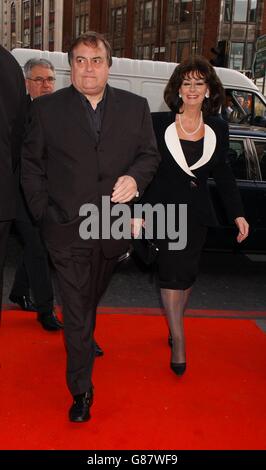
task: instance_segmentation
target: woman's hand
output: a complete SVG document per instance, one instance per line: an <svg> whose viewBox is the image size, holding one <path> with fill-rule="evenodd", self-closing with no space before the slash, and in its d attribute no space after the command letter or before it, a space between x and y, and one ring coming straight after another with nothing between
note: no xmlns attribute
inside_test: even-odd
<svg viewBox="0 0 266 470"><path fill-rule="evenodd" d="M134 218L132 218L131 221L131 231L133 238L137 238L140 232L142 226L143 228L145 225L144 219Z"/></svg>
<svg viewBox="0 0 266 470"><path fill-rule="evenodd" d="M249 225L245 218L243 217L237 217L234 221L239 230L237 237L237 242L240 243L247 238L247 237L249 233Z"/></svg>

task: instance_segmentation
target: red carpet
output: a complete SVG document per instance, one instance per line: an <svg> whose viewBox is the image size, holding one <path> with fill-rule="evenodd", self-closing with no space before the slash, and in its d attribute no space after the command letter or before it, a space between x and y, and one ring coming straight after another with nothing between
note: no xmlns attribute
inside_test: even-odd
<svg viewBox="0 0 266 470"><path fill-rule="evenodd" d="M166 342L167 330L164 318L157 316L103 314L98 316L97 340L105 351L105 356L96 360L94 375L95 395L91 421L84 424L72 424L68 422L67 412L72 400L66 388L64 377L65 355L62 334L44 332L35 319L35 314L7 310L3 315L1 331L0 443L0 449L221 449L266 449L266 422L265 401L266 379L266 336L252 321L208 318L185 318L189 364L187 372L183 378L176 377L168 367L170 353Z"/></svg>

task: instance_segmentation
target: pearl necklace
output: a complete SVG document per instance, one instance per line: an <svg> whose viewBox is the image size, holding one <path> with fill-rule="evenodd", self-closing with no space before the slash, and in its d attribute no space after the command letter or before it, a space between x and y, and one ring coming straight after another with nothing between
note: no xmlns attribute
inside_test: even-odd
<svg viewBox="0 0 266 470"><path fill-rule="evenodd" d="M191 132L187 132L183 127L181 119L181 115L179 113L178 115L180 127L183 133L187 135L191 136L197 133L199 130L202 124L202 113L201 111L200 116L199 124L195 131Z"/></svg>

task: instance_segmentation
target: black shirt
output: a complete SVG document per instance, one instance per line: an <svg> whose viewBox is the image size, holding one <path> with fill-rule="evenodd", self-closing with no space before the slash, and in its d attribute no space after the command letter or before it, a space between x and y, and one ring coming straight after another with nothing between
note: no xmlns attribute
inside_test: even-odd
<svg viewBox="0 0 266 470"><path fill-rule="evenodd" d="M83 94L79 92L80 98L81 96L82 103L86 111L86 115L87 117L88 123L92 131L95 136L97 142L99 141L104 111L106 99L107 92L107 88L106 87L103 96L101 100L97 105L96 109L94 110L90 102Z"/></svg>

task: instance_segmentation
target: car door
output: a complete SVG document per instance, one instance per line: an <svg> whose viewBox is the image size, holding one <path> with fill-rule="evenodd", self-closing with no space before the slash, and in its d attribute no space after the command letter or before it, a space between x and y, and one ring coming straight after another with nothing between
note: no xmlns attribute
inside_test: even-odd
<svg viewBox="0 0 266 470"><path fill-rule="evenodd" d="M250 141L252 147L256 158L257 158L259 169L259 174L255 182L256 188L257 217L256 222L256 242L258 247L262 246L266 252L266 138L252 137Z"/></svg>
<svg viewBox="0 0 266 470"><path fill-rule="evenodd" d="M260 177L260 171L258 167L258 161L254 151L254 147L251 143L249 137L238 135L230 135L230 150L228 156L228 162L233 170L243 203L246 217L251 227L251 232L248 240L239 246L236 241L236 237L237 231L236 227L228 222L227 216L213 179L209 179L209 185L214 206L219 223L219 227L210 229L207 238L206 247L210 249L222 249L231 250L240 248L249 251L256 251L258 249L257 231L261 218L261 195L257 184Z"/></svg>

